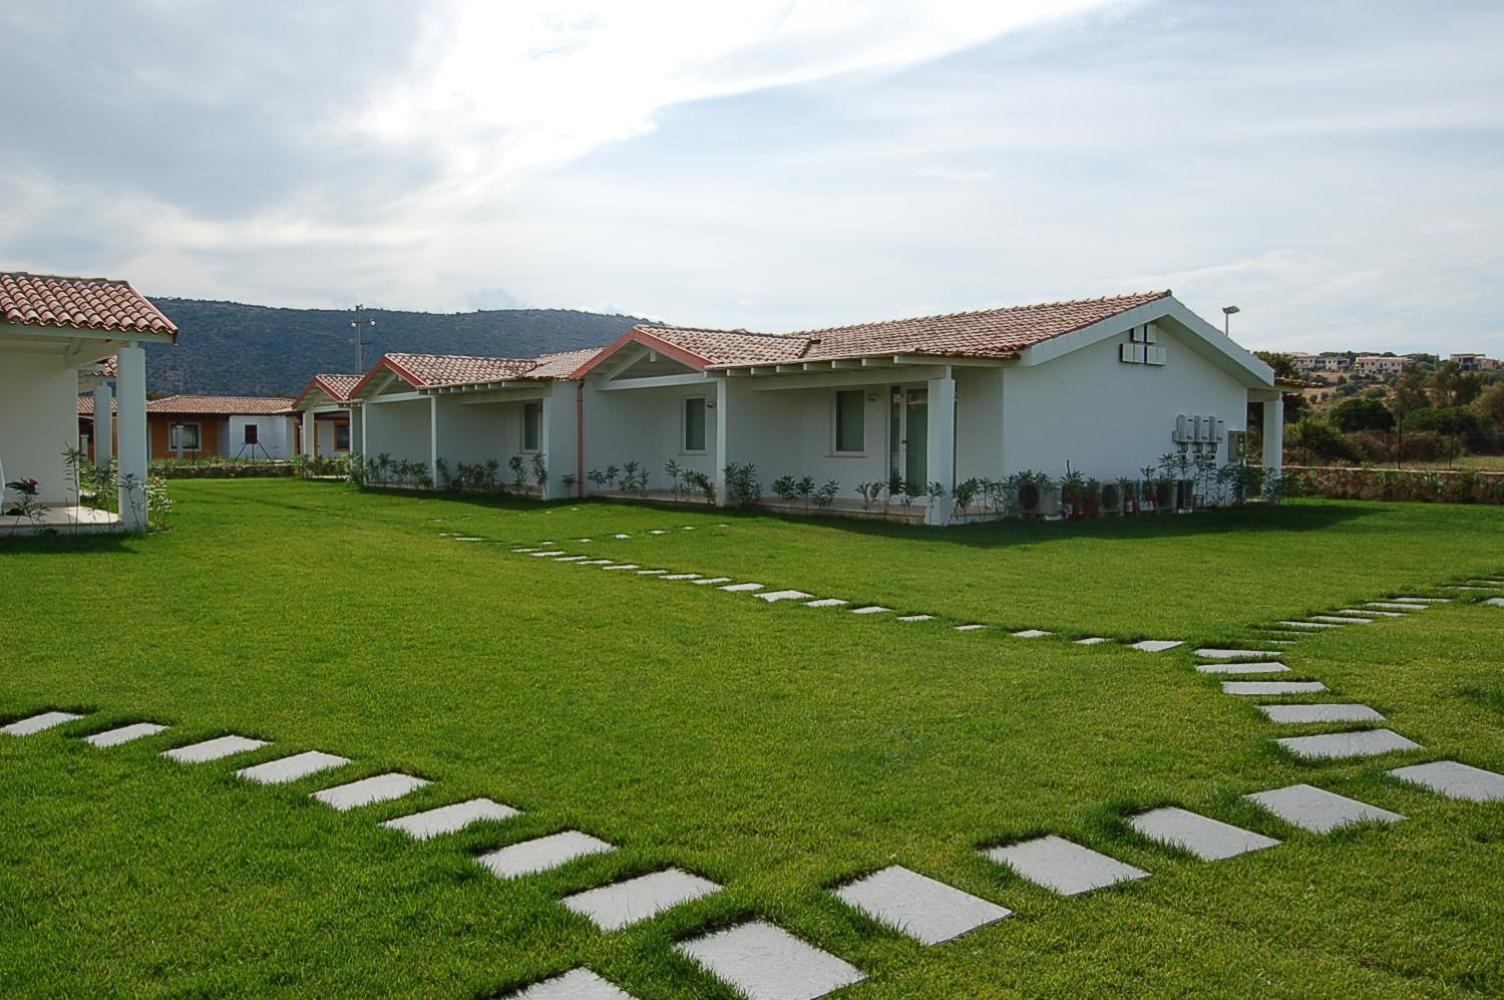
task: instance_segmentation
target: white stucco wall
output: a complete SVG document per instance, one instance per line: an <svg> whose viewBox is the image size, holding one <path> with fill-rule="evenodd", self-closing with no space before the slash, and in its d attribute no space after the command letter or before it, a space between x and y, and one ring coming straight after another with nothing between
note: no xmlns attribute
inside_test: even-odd
<svg viewBox="0 0 1504 1000"><path fill-rule="evenodd" d="M704 396L708 403L716 403L716 388L712 379L694 385L643 389L605 390L586 384L584 407L587 436L585 444L585 470L604 470L612 464L620 468L630 461L636 461L649 472L649 489L667 489L671 485L663 468L671 458L685 468L713 476L719 464L716 443L717 409L706 406L706 447L703 453L687 453L682 446L682 423L683 401L690 396Z"/></svg>
<svg viewBox="0 0 1504 1000"><path fill-rule="evenodd" d="M49 503L70 499L71 486L62 454L65 448L79 445L77 408L78 378L76 370L66 367L60 358L20 353L7 353L0 369L0 459L6 481L28 478L38 479L39 499Z"/></svg>
<svg viewBox="0 0 1504 1000"><path fill-rule="evenodd" d="M1118 346L1126 337L1114 337L1035 366L1004 368L1001 383L1003 423L1002 462L1005 475L1032 468L1059 477L1067 463L1087 476L1102 479L1132 475L1176 449L1172 436L1178 414L1214 416L1225 421L1225 431L1245 431L1247 387L1201 357L1161 326L1158 343L1168 350L1168 362L1162 366L1121 363ZM1225 435L1218 452L1219 465L1229 461ZM961 468L958 477L977 474Z"/></svg>
<svg viewBox="0 0 1504 1000"><path fill-rule="evenodd" d="M430 403L427 398L396 402L368 402L362 407L365 435L365 456L373 460L385 452L395 461L414 461L429 462L431 446L430 431Z"/></svg>
<svg viewBox="0 0 1504 1000"><path fill-rule="evenodd" d="M225 440L221 442L221 453L231 457L285 459L292 458L296 450L294 423L295 418L275 415L232 415L228 421ZM252 447L245 444L245 426L253 424L258 426L258 444Z"/></svg>
<svg viewBox="0 0 1504 1000"><path fill-rule="evenodd" d="M755 463L766 496L772 496L771 484L781 476L812 477L817 487L832 479L840 484L840 497L857 498L857 483L888 480L888 403L890 383L854 383L819 388L757 391L754 380L732 380L732 387L743 391L733 396L732 461ZM840 390L861 391L864 396L864 449L857 455L836 454L834 447L836 393Z"/></svg>

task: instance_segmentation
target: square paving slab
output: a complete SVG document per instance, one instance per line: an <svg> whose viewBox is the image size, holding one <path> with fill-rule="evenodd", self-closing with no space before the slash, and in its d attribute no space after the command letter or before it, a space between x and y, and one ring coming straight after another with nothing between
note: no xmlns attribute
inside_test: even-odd
<svg viewBox="0 0 1504 1000"><path fill-rule="evenodd" d="M1324 692L1328 689L1322 682L1316 681L1299 682L1289 681L1223 681L1222 686L1223 693L1240 696L1275 696Z"/></svg>
<svg viewBox="0 0 1504 1000"><path fill-rule="evenodd" d="M851 613L861 615L867 615L884 613L888 613L891 609L881 606L865 606L853 609Z"/></svg>
<svg viewBox="0 0 1504 1000"><path fill-rule="evenodd" d="M692 580L699 578L699 574L691 573L681 573L665 575L662 579L671 581Z"/></svg>
<svg viewBox="0 0 1504 1000"><path fill-rule="evenodd" d="M1105 637L1088 637L1079 640L1075 640L1075 644L1090 646L1109 642L1112 641Z"/></svg>
<svg viewBox="0 0 1504 1000"><path fill-rule="evenodd" d="M811 598L813 595L796 590L782 590L756 594L756 597L769 603L774 603L787 600L803 600Z"/></svg>
<svg viewBox="0 0 1504 1000"><path fill-rule="evenodd" d="M1297 724L1386 721L1382 714L1368 706L1360 704L1335 704L1289 705L1278 704L1256 706L1272 722L1282 724Z"/></svg>
<svg viewBox="0 0 1504 1000"><path fill-rule="evenodd" d="M721 577L711 577L709 578L703 578L692 580L692 584L701 586L722 584L729 582L731 578Z"/></svg>
<svg viewBox="0 0 1504 1000"><path fill-rule="evenodd" d="M915 614L913 615L906 615L897 617L896 621L908 623L928 621L933 620L934 616L926 614Z"/></svg>
<svg viewBox="0 0 1504 1000"><path fill-rule="evenodd" d="M927 945L939 944L1011 916L1010 910L899 866L891 866L835 890L834 894L844 902L861 911L871 918Z"/></svg>
<svg viewBox="0 0 1504 1000"><path fill-rule="evenodd" d="M750 1000L815 1000L843 987L862 981L866 977L860 970L833 955L814 947L773 925L762 921L753 921L679 943L675 948L742 993Z"/></svg>
<svg viewBox="0 0 1504 1000"><path fill-rule="evenodd" d="M308 776L348 764L349 759L319 751L308 751L245 768L236 772L237 776L261 784L281 784L293 782Z"/></svg>
<svg viewBox="0 0 1504 1000"><path fill-rule="evenodd" d="M1348 616L1367 618L1406 618L1406 613L1395 611L1387 611L1368 608L1366 609L1340 609L1336 614Z"/></svg>
<svg viewBox="0 0 1504 1000"><path fill-rule="evenodd" d="M816 608L837 607L848 605L849 601L841 599L830 598L807 601L804 606Z"/></svg>
<svg viewBox="0 0 1504 1000"><path fill-rule="evenodd" d="M1107 887L1122 882L1148 878L1149 873L1060 837L1049 835L1035 839L983 851L986 857L1011 868L1022 877L1063 895L1075 895Z"/></svg>
<svg viewBox="0 0 1504 1000"><path fill-rule="evenodd" d="M1149 652L1160 652L1173 649L1184 644L1181 640L1144 640L1130 645L1133 649Z"/></svg>
<svg viewBox="0 0 1504 1000"><path fill-rule="evenodd" d="M1200 664L1195 667L1200 674L1268 674L1288 672L1289 668L1283 663L1272 661L1255 661L1241 662L1224 662Z"/></svg>
<svg viewBox="0 0 1504 1000"><path fill-rule="evenodd" d="M83 718L80 714L57 711L50 711L11 723L0 729L0 733L12 736L27 736Z"/></svg>
<svg viewBox="0 0 1504 1000"><path fill-rule="evenodd" d="M604 565L601 568L605 571L624 571L635 570L640 568L637 564L623 563Z"/></svg>
<svg viewBox="0 0 1504 1000"><path fill-rule="evenodd" d="M765 585L758 583L752 583L739 583L718 587L723 591L735 593L749 593L762 590Z"/></svg>
<svg viewBox="0 0 1504 1000"><path fill-rule="evenodd" d="M1386 601L1380 601L1376 602L1368 602L1367 606L1373 608L1387 609L1400 613L1412 612L1425 609L1424 605Z"/></svg>
<svg viewBox="0 0 1504 1000"><path fill-rule="evenodd" d="M1452 600L1448 598L1408 596L1394 597L1393 601L1415 604L1429 605L1434 604L1448 603Z"/></svg>
<svg viewBox="0 0 1504 1000"><path fill-rule="evenodd" d="M558 976L537 983L516 994L507 994L512 1000L635 1000L632 996L584 967L580 967Z"/></svg>
<svg viewBox="0 0 1504 1000"><path fill-rule="evenodd" d="M1274 741L1299 757L1310 759L1336 759L1370 757L1392 752L1424 749L1420 745L1388 729L1375 729L1362 731L1281 738Z"/></svg>
<svg viewBox="0 0 1504 1000"><path fill-rule="evenodd" d="M613 845L578 831L570 830L559 833L511 845L478 857L477 860L500 878L509 879L554 869L578 858L614 851Z"/></svg>
<svg viewBox="0 0 1504 1000"><path fill-rule="evenodd" d="M1432 763L1400 768L1387 772L1392 776L1451 798L1479 802L1504 800L1504 775L1453 761L1441 761Z"/></svg>
<svg viewBox="0 0 1504 1000"><path fill-rule="evenodd" d="M1245 649L1199 648L1195 650L1197 656L1207 659L1225 660L1242 659L1267 659L1278 655L1277 651Z"/></svg>
<svg viewBox="0 0 1504 1000"><path fill-rule="evenodd" d="M723 887L711 881L676 869L668 869L564 897L562 901L566 907L588 918L604 931L613 931L650 918L666 910L719 891Z"/></svg>
<svg viewBox="0 0 1504 1000"><path fill-rule="evenodd" d="M180 763L199 763L208 762L258 749L267 745L267 741L259 740L236 735L229 735L164 751L161 755Z"/></svg>
<svg viewBox="0 0 1504 1000"><path fill-rule="evenodd" d="M1371 619L1363 617L1348 617L1332 614L1334 615L1315 615L1310 618L1311 621L1341 625L1359 623L1372 623Z"/></svg>
<svg viewBox="0 0 1504 1000"><path fill-rule="evenodd" d="M96 747L105 748L116 746L159 733L167 729L167 725L142 722L91 735L84 738L84 742Z"/></svg>
<svg viewBox="0 0 1504 1000"><path fill-rule="evenodd" d="M1009 633L1012 637L1028 639L1046 637L1054 634L1048 631L1036 629L1023 629L1025 630L1016 631Z"/></svg>
<svg viewBox="0 0 1504 1000"><path fill-rule="evenodd" d="M1497 607L1504 607L1504 598L1490 598L1483 601L1484 604Z"/></svg>
<svg viewBox="0 0 1504 1000"><path fill-rule="evenodd" d="M964 625L955 626L954 630L960 632L969 632L983 630L989 627L984 624L962 624Z"/></svg>
<svg viewBox="0 0 1504 1000"><path fill-rule="evenodd" d="M582 555L573 555L560 558L555 561L561 563L568 563L583 562L588 560L588 556Z"/></svg>
<svg viewBox="0 0 1504 1000"><path fill-rule="evenodd" d="M637 575L653 576L654 575L664 575L668 573L667 569L655 568L653 569L643 569L637 571Z"/></svg>
<svg viewBox="0 0 1504 1000"><path fill-rule="evenodd" d="M367 778L315 792L312 797L339 811L346 811L363 806L397 799L429 784L427 780L404 774L394 772Z"/></svg>
<svg viewBox="0 0 1504 1000"><path fill-rule="evenodd" d="M579 565L586 566L607 566L612 564L612 559L599 558L582 561Z"/></svg>
<svg viewBox="0 0 1504 1000"><path fill-rule="evenodd" d="M1363 822L1393 823L1403 820L1404 816L1306 784L1298 784L1284 788L1246 795L1246 799L1269 811L1290 825L1315 833L1324 834L1341 827Z"/></svg>
<svg viewBox="0 0 1504 1000"><path fill-rule="evenodd" d="M386 821L384 827L401 831L418 840L426 840L456 832L479 822L505 820L520 814L519 810L486 798L476 798L470 800L439 807Z"/></svg>
<svg viewBox="0 0 1504 1000"><path fill-rule="evenodd" d="M1282 626L1294 629L1312 631L1326 630L1340 628L1341 624L1329 622L1287 620L1276 623Z"/></svg>
<svg viewBox="0 0 1504 1000"><path fill-rule="evenodd" d="M1149 811L1129 818L1129 825L1143 836L1186 851L1204 861L1222 860L1250 852L1277 846L1280 841L1177 807L1166 807Z"/></svg>

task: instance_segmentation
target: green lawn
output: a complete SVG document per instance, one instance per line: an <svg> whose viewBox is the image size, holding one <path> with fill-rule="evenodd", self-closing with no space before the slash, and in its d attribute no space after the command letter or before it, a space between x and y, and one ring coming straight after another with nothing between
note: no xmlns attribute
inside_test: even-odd
<svg viewBox="0 0 1504 1000"><path fill-rule="evenodd" d="M1504 806L1456 803L1382 778L1384 767L1446 757L1504 772L1504 611L1465 600L1410 617L1313 637L1287 652L1295 677L1320 677L1341 700L1367 701L1427 751L1368 763L1303 765L1272 746L1264 717L1194 671L1188 649L1163 654L951 630L962 620L1080 635L1249 643L1251 625L1504 570L1504 511L1494 508L1316 502L1195 516L935 530L604 504L546 506L356 493L341 485L244 480L176 482L173 530L136 541L0 543L6 610L0 677L0 722L52 708L96 713L67 728L0 742L0 996L487 996L584 963L642 998L733 995L671 950L673 941L753 915L769 920L867 971L851 998L1117 994L1401 997L1504 993ZM826 888L896 862L1016 910L1015 918L927 949L846 910ZM980 857L976 848L1041 832L1061 833L1155 873L1151 880L1062 900ZM912 626L512 554L507 544L549 540L576 551L938 615ZM559 905L559 896L673 864L725 884L725 891L609 935ZM1276 849L1209 865L1138 839L1121 822L1128 812L1172 802L1286 840ZM1306 781L1410 816L1398 826L1308 836L1241 804L1240 794ZM502 883L470 855L572 826L620 846L545 875ZM479 794L525 809L524 816L416 845L375 821ZM435 781L410 798L341 815L307 798L307 792L391 768ZM235 767L311 747L352 757L349 768L274 789L234 779ZM156 750L229 731L276 741L247 757L186 768L158 758ZM99 751L71 737L139 719L172 723L167 733Z"/></svg>

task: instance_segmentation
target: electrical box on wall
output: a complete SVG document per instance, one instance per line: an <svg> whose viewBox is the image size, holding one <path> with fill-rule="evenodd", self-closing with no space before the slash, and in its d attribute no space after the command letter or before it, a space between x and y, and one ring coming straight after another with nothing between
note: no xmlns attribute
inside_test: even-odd
<svg viewBox="0 0 1504 1000"><path fill-rule="evenodd" d="M1176 418L1171 441L1180 445L1216 446L1223 440L1226 434L1226 425L1224 420L1212 416L1179 414Z"/></svg>

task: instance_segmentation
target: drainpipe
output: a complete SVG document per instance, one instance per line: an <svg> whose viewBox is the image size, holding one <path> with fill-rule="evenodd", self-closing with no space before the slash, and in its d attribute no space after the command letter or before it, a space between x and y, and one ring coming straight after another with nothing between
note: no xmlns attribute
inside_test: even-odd
<svg viewBox="0 0 1504 1000"><path fill-rule="evenodd" d="M583 399L584 385L582 380L577 382L576 415L577 446L576 450L577 462L577 498L583 498L585 494L584 485L585 466L584 445L585 438L583 422Z"/></svg>

